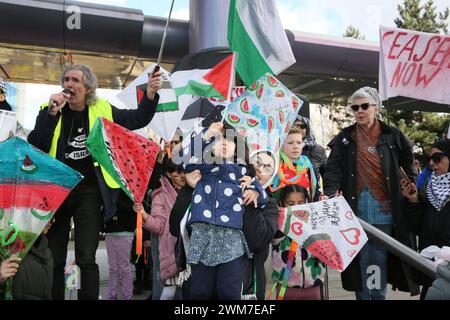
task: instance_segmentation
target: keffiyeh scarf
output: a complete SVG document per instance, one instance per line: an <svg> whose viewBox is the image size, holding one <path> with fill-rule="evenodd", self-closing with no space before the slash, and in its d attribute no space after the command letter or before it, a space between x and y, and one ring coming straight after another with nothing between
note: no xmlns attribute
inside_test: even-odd
<svg viewBox="0 0 450 320"><path fill-rule="evenodd" d="M450 200L450 172L443 175L437 176L433 172L427 187L427 197L430 202L438 211L442 210L445 206Z"/></svg>

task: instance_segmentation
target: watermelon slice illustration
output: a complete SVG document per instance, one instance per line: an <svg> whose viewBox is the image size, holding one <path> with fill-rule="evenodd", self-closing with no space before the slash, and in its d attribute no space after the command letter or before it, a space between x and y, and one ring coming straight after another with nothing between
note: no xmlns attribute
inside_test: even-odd
<svg viewBox="0 0 450 320"><path fill-rule="evenodd" d="M286 132L284 133L288 133L291 128L292 124L291 122L288 122L286 126L284 131Z"/></svg>
<svg viewBox="0 0 450 320"><path fill-rule="evenodd" d="M13 255L22 252L26 247L26 243L21 239L20 235L17 235L12 243L6 246L5 247L6 250L10 251L10 254ZM11 236L8 238L12 238Z"/></svg>
<svg viewBox="0 0 450 320"><path fill-rule="evenodd" d="M258 99L261 99L262 96L264 91L264 86L260 86L256 91L256 95Z"/></svg>
<svg viewBox="0 0 450 320"><path fill-rule="evenodd" d="M268 123L268 130L271 131L274 127L274 118L271 116L270 115L267 119Z"/></svg>
<svg viewBox="0 0 450 320"><path fill-rule="evenodd" d="M141 203L145 195L147 186L155 163L159 147L156 143L145 138L108 120L101 118L96 121L87 141L87 146L93 157L97 160L133 201Z"/></svg>
<svg viewBox="0 0 450 320"><path fill-rule="evenodd" d="M252 150L258 150L262 148L261 145L260 145L257 143L252 143L251 146Z"/></svg>
<svg viewBox="0 0 450 320"><path fill-rule="evenodd" d="M331 240L330 236L327 234L321 233L323 234L315 234L308 237L303 244L303 248L307 249L310 253L323 262L334 269L338 271L344 271L344 265L342 257L335 245Z"/></svg>
<svg viewBox="0 0 450 320"><path fill-rule="evenodd" d="M294 94L292 97L292 106L294 110L298 110L297 109L299 105L299 100Z"/></svg>
<svg viewBox="0 0 450 320"><path fill-rule="evenodd" d="M307 223L310 215L310 212L307 210L295 210L291 212L294 215L303 222Z"/></svg>
<svg viewBox="0 0 450 320"><path fill-rule="evenodd" d="M280 123L283 123L285 119L285 116L283 111L279 111L279 119Z"/></svg>
<svg viewBox="0 0 450 320"><path fill-rule="evenodd" d="M50 219L54 213L54 211L47 211L35 209L31 209L30 211L33 216L38 219L44 221L46 221Z"/></svg>
<svg viewBox="0 0 450 320"><path fill-rule="evenodd" d="M275 95L277 98L281 98L285 97L285 92L282 90L278 90Z"/></svg>
<svg viewBox="0 0 450 320"><path fill-rule="evenodd" d="M35 173L38 169L38 168L31 160L28 155L26 155L22 166L21 169L24 172L30 174Z"/></svg>
<svg viewBox="0 0 450 320"><path fill-rule="evenodd" d="M241 111L244 113L249 113L250 111L249 105L247 99L245 98L243 99L242 100L240 104Z"/></svg>
<svg viewBox="0 0 450 320"><path fill-rule="evenodd" d="M229 114L228 117L228 122L233 125L234 125L238 124L241 120L240 119L237 115Z"/></svg>
<svg viewBox="0 0 450 320"><path fill-rule="evenodd" d="M267 76L268 82L268 84L272 87L276 87L279 83L278 79L277 79L274 77L270 75Z"/></svg>
<svg viewBox="0 0 450 320"><path fill-rule="evenodd" d="M240 129L239 132L240 135L246 137L247 135L247 131L244 129Z"/></svg>
<svg viewBox="0 0 450 320"><path fill-rule="evenodd" d="M248 120L247 118L247 125L251 128L256 126L260 123L257 120L249 118Z"/></svg>
<svg viewBox="0 0 450 320"><path fill-rule="evenodd" d="M251 91L253 91L257 90L260 85L260 83L261 82L257 81L251 85L248 89Z"/></svg>

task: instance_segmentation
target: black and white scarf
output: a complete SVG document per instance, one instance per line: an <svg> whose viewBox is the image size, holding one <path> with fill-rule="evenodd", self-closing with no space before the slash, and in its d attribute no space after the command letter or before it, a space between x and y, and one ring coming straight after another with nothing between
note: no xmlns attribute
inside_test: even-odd
<svg viewBox="0 0 450 320"><path fill-rule="evenodd" d="M439 211L450 201L450 172L443 175L437 176L433 172L427 187L427 195L428 199L433 206Z"/></svg>

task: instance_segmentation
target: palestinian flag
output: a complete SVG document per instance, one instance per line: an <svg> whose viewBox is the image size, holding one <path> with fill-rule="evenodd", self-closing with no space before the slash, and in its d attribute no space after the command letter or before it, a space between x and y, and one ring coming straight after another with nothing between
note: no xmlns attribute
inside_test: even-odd
<svg viewBox="0 0 450 320"><path fill-rule="evenodd" d="M148 126L150 128L158 135L167 141L171 140L184 113L186 106L180 110L175 93L171 86L170 79L170 73L161 66L160 69L162 73L163 86L158 92L160 98L157 107L156 112L152 120ZM117 95L118 99L124 103L129 108L136 109L143 97L147 86L148 74L152 73L156 64L153 64L146 69L123 90Z"/></svg>
<svg viewBox="0 0 450 320"><path fill-rule="evenodd" d="M169 80L163 80L163 86L159 91L160 97L160 101L156 109L156 113L160 112L175 111L179 111L178 106L175 94L172 88ZM147 88L147 83L135 86L136 92L136 98L139 105L144 95Z"/></svg>
<svg viewBox="0 0 450 320"><path fill-rule="evenodd" d="M293 52L287 37L277 10L275 1L247 0L231 0L230 5L228 21L228 39L231 50L239 54L239 59L237 62L236 69L240 77L247 87L249 87L262 76L267 73L277 75L296 62Z"/></svg>
<svg viewBox="0 0 450 320"><path fill-rule="evenodd" d="M185 70L174 72L171 77L171 81L172 87L175 91L177 98L184 95L190 95L204 97L218 98L227 101L231 94L231 89L233 85L234 77L234 70L235 54L233 53L211 69L203 69Z"/></svg>

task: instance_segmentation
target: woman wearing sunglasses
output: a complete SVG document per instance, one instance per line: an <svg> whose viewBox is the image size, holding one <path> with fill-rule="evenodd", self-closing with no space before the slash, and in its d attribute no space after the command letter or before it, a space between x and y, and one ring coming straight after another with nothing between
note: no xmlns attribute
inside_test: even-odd
<svg viewBox="0 0 450 320"><path fill-rule="evenodd" d="M419 237L419 249L420 251L432 245L438 246L440 248L444 246L450 246L450 174L449 170L450 156L450 139L445 139L439 141L432 145L429 164L432 171L431 177L427 184L419 191L413 183L408 183L405 179L401 179L402 193L409 201L407 205L408 220L413 230ZM423 276L421 280L423 286L420 299L424 299L431 284L432 280Z"/></svg>
<svg viewBox="0 0 450 320"><path fill-rule="evenodd" d="M380 96L375 88L365 87L355 91L350 100L350 104L356 123L346 128L334 139L329 144L331 152L327 162L324 178L324 193L329 197L341 192L357 216L387 234L409 246L414 247L408 232L407 227L403 222L402 199L400 191L400 166L406 171L406 175L414 182L416 175L413 162L412 143L404 134L395 127L388 125L376 118L382 105ZM342 274L342 281L344 289L356 292L357 300L384 300L386 293L386 285L389 280L395 290L409 291L413 294L419 294L419 287L411 281L407 281L404 277L406 273L399 259L394 256L389 256L385 248L370 240ZM380 278L379 286L371 287L367 281L372 274L372 266L378 266Z"/></svg>

